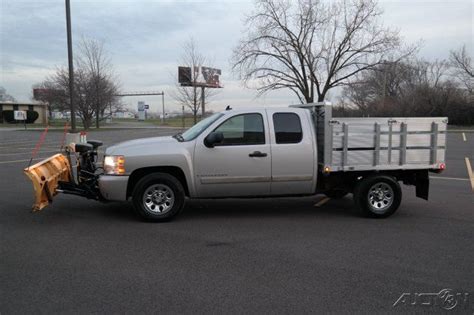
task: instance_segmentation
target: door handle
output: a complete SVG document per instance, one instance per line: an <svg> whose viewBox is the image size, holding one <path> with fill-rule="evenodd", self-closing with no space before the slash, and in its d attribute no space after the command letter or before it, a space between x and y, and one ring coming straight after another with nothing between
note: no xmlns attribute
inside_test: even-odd
<svg viewBox="0 0 474 315"><path fill-rule="evenodd" d="M259 151L254 151L254 152L249 154L249 157L266 157L267 155L267 153L263 153Z"/></svg>

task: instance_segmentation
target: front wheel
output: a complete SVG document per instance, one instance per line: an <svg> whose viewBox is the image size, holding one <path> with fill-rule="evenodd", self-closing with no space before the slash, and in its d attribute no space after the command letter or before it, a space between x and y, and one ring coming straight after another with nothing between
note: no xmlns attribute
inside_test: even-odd
<svg viewBox="0 0 474 315"><path fill-rule="evenodd" d="M399 207L401 202L402 194L401 188L398 182L393 177L387 176L371 176L363 179L359 182L356 185L353 196L355 204L358 209L363 215L376 218L384 218L393 214Z"/></svg>
<svg viewBox="0 0 474 315"><path fill-rule="evenodd" d="M174 177L168 174L162 173L153 173L142 178L136 185L132 194L132 200L134 208L139 215L146 220L158 222L170 220L180 212L184 206L185 194L182 184Z"/></svg>

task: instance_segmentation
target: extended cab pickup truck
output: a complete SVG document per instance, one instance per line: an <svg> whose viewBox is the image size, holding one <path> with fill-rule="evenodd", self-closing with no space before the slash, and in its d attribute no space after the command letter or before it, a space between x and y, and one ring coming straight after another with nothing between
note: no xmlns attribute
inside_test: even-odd
<svg viewBox="0 0 474 315"><path fill-rule="evenodd" d="M57 192L70 193L100 200L123 201L131 199L136 211L146 220L161 221L168 220L175 216L183 209L186 198L208 198L301 196L322 193L332 198L340 198L352 192L355 205L363 215L379 218L387 217L394 213L400 205L402 194L399 182L416 186L416 196L428 199L429 171L440 173L445 167L446 118L333 118L331 105L327 103L315 103L288 107L238 110L227 110L208 117L184 132L175 136L146 138L123 142L106 149L102 171L93 161L99 142L93 141L89 144L75 144L74 151L81 156L75 181L68 159L61 159L62 175L57 172L55 181L49 181L42 201L37 199L36 210L48 203ZM32 167L41 170L43 161Z"/></svg>

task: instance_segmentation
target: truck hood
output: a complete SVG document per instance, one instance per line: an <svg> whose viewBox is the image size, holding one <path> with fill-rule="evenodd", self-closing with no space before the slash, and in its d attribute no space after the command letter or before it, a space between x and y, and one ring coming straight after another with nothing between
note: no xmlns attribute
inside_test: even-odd
<svg viewBox="0 0 474 315"><path fill-rule="evenodd" d="M145 153L149 151L154 151L161 148L172 146L180 146L181 143L177 141L177 140L170 136L166 136L164 137L155 137L138 139L121 142L110 147L106 149L105 155L126 155L130 154L135 155L140 152Z"/></svg>

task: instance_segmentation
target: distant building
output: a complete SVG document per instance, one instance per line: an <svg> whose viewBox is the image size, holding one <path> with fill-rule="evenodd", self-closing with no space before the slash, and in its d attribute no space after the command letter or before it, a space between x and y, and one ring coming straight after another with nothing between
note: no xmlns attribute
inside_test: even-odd
<svg viewBox="0 0 474 315"><path fill-rule="evenodd" d="M38 118L33 122L36 124L47 124L48 120L48 113L47 104L41 103L31 103L9 102L0 102L0 123L7 123L4 116L4 111L13 111L17 110L26 111L34 111L38 113Z"/></svg>
<svg viewBox="0 0 474 315"><path fill-rule="evenodd" d="M132 113L128 111L116 111L118 112L114 112L112 115L113 118L135 118L135 114Z"/></svg>

